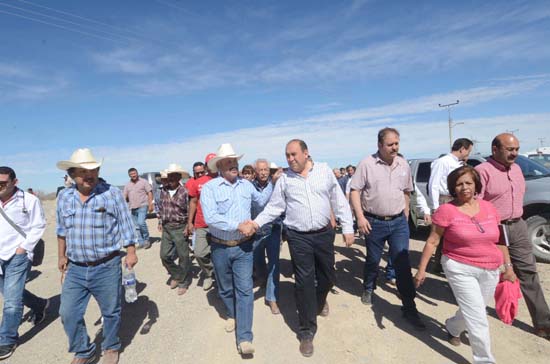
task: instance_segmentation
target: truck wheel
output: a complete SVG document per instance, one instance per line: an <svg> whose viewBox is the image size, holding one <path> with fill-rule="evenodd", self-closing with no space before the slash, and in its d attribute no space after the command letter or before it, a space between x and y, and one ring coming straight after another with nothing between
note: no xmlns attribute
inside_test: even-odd
<svg viewBox="0 0 550 364"><path fill-rule="evenodd" d="M533 254L538 262L550 263L550 215L536 215L529 217L526 221L528 225L528 235L533 247Z"/></svg>

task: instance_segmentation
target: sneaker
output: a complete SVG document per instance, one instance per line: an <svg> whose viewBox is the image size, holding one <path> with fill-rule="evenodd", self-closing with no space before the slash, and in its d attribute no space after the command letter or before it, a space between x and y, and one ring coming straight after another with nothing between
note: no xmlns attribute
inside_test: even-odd
<svg viewBox="0 0 550 364"><path fill-rule="evenodd" d="M242 341L238 346L238 350L241 355L250 355L254 353L255 351L254 347L252 343L248 341Z"/></svg>
<svg viewBox="0 0 550 364"><path fill-rule="evenodd" d="M224 328L227 333L230 333L234 331L235 329L235 319L231 318L228 318L226 321L225 328Z"/></svg>
<svg viewBox="0 0 550 364"><path fill-rule="evenodd" d="M0 345L0 360L2 360L10 357L14 352L17 346L17 344L14 344L10 345Z"/></svg>
<svg viewBox="0 0 550 364"><path fill-rule="evenodd" d="M43 310L34 313L33 321L33 325L35 326L38 325L44 321L46 317L47 309L49 308L50 304L50 299L47 299L44 307Z"/></svg>
<svg viewBox="0 0 550 364"><path fill-rule="evenodd" d="M412 311L410 310L408 311L403 311L403 317L417 330L422 331L426 329L426 326L420 317L417 311L416 310Z"/></svg>
<svg viewBox="0 0 550 364"><path fill-rule="evenodd" d="M213 279L210 277L206 277L203 282L203 289L204 291L208 291L213 285Z"/></svg>
<svg viewBox="0 0 550 364"><path fill-rule="evenodd" d="M365 305L372 305L372 291L366 290L365 289L361 297L361 302Z"/></svg>
<svg viewBox="0 0 550 364"><path fill-rule="evenodd" d="M459 346L461 345L461 341L459 336L454 336L449 333L447 333L447 339L450 344L454 346Z"/></svg>

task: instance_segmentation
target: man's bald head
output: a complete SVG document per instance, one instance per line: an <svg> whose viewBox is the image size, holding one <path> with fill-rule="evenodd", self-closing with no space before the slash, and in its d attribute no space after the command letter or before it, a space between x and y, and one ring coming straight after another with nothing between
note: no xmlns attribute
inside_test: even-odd
<svg viewBox="0 0 550 364"><path fill-rule="evenodd" d="M503 133L498 135L493 139L492 144L492 155L493 159L506 166L506 167L510 167L514 163L517 158L519 151L520 146L517 138L513 134L509 133Z"/></svg>

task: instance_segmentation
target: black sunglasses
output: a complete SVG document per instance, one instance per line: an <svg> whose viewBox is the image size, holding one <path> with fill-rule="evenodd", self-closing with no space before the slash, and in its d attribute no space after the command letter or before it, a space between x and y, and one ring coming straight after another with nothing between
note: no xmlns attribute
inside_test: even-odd
<svg viewBox="0 0 550 364"><path fill-rule="evenodd" d="M483 227L482 226L479 221L476 221L478 220L474 218L476 217L471 217L471 221L475 224L477 228L480 233L485 233L485 231Z"/></svg>

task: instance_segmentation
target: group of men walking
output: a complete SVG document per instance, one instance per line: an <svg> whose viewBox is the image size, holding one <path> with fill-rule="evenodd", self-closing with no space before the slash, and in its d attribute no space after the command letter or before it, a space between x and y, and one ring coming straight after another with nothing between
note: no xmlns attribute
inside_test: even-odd
<svg viewBox="0 0 550 364"><path fill-rule="evenodd" d="M384 128L378 132L376 152L362 160L349 174L345 189L328 165L312 160L305 141L292 138L284 148L289 168L270 174L268 160L258 159L255 164L256 179L251 182L239 176L238 161L242 158L230 144L222 144L216 153L193 165L193 175L184 186L180 181L190 175L175 163L161 173L163 184L158 203L158 228L162 233L160 253L162 263L169 275L168 285L182 295L188 291L190 262L187 238L191 236L195 256L203 274L203 290L211 289L215 275L218 293L226 309L226 332L235 332L236 348L244 356L254 354L253 335L254 277L265 286L265 301L273 314L278 314L279 258L281 231L285 227L294 274L296 305L298 309L300 353L306 357L313 355L318 315L329 315L328 293L335 284L334 219L339 219L346 247L355 242L353 215L360 233L365 235L366 251L361 302L366 305L377 305L375 295L378 267L385 243L389 244L389 255L396 273L396 282L402 304L403 318L415 329L424 330L426 326L414 303L416 294L411 271L408 220L410 195L414 190L410 167L399 153L400 134L395 128ZM132 269L138 262L135 246L150 244L144 215L154 210L153 191L133 167L128 172L130 179L123 192L99 178L100 163L96 160L89 149L79 149L67 160L56 164L74 180L73 185L60 191L57 202L56 217L58 244L58 266L63 278L60 314L73 356L72 364L91 363L95 358L96 345L90 341L83 318L89 299L93 296L99 304L103 320L103 364L117 363L121 346L118 334L121 321L121 265ZM17 331L24 304L32 307L39 322L44 316L49 303L23 290L34 246L45 229L45 220L38 199L18 189L14 170L0 166L0 195L2 215L0 219L0 286L4 295L4 308L0 334L0 359L9 357L17 345ZM495 139L492 158L478 167L484 186L481 197L494 203L510 233L510 254L538 335L550 337L550 312L543 296L522 217L523 177L514 163L519 147L517 139L509 134L502 134ZM429 189L438 202L445 203L442 178L469 156L471 141L458 140L449 155L435 162ZM120 251L124 247L127 255L122 262ZM25 234L19 232L14 224L20 227Z"/></svg>

